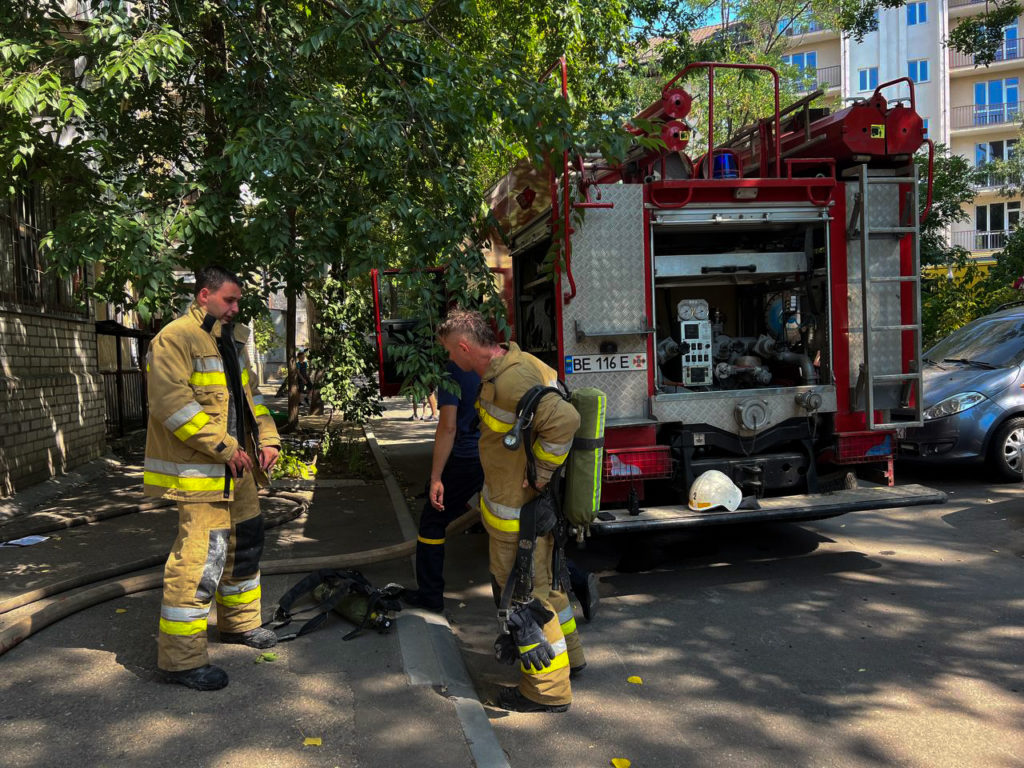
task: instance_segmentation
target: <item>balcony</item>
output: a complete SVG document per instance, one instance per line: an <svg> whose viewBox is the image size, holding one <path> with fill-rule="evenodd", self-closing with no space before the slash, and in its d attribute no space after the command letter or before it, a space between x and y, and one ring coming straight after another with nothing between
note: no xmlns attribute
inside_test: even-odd
<svg viewBox="0 0 1024 768"><path fill-rule="evenodd" d="M969 251L991 251L1002 250L1013 230L1005 230L983 231L971 230L971 231L952 232L952 244L963 248Z"/></svg>
<svg viewBox="0 0 1024 768"><path fill-rule="evenodd" d="M948 5L950 9L970 6L975 5L984 5L988 0L949 0Z"/></svg>
<svg viewBox="0 0 1024 768"><path fill-rule="evenodd" d="M816 20L804 19L796 19L782 31L785 36L799 36L826 30L825 26Z"/></svg>
<svg viewBox="0 0 1024 768"><path fill-rule="evenodd" d="M977 104L953 107L951 111L951 130L960 130L1016 123L1021 119L1022 106L1020 102L981 105Z"/></svg>
<svg viewBox="0 0 1024 768"><path fill-rule="evenodd" d="M978 169L977 175L972 181L972 187L976 190L980 191L1014 187L1015 188L1024 186L1024 179L1012 176L1008 173L999 173L994 171L986 172L982 169Z"/></svg>
<svg viewBox="0 0 1024 768"><path fill-rule="evenodd" d="M838 65L814 69L807 69L798 78L787 79L787 83L791 89L799 93L807 93L820 88L826 90L841 87L841 69Z"/></svg>
<svg viewBox="0 0 1024 768"><path fill-rule="evenodd" d="M997 50L992 63L1017 60L1024 57L1024 46L1020 39L1006 40ZM955 69L976 66L974 55L964 54L957 51L950 51L950 68Z"/></svg>

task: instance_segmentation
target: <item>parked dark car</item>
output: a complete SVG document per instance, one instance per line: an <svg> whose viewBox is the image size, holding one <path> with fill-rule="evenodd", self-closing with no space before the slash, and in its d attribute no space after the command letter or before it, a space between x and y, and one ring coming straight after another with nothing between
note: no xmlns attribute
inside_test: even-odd
<svg viewBox="0 0 1024 768"><path fill-rule="evenodd" d="M899 457L936 464L984 462L997 478L1008 481L1022 480L1021 449L1024 445L1024 307L1023 302L973 321L958 329L924 353L924 426L908 429L899 446Z"/></svg>

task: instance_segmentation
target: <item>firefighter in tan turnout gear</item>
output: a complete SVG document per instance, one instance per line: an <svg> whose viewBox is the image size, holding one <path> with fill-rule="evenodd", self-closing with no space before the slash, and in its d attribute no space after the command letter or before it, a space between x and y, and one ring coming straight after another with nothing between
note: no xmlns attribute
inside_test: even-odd
<svg viewBox="0 0 1024 768"><path fill-rule="evenodd" d="M477 407L481 430L479 453L485 476L480 502L483 521L489 536L489 568L499 590L503 590L514 569L520 545L520 516L525 506L539 495L527 480L527 456L522 448L510 452L501 441L514 427L518 401L534 386L555 386L557 376L553 370L512 342L506 348L498 345L492 329L478 312L454 311L439 327L438 336L453 362L463 369L478 372L482 381ZM564 712L572 701L570 675L580 672L586 663L567 594L552 585L553 534L537 535L533 551L532 599L513 603L506 620L511 639L503 651L501 635L496 647L499 657L521 662L519 686L500 689L497 705L515 712ZM542 490L566 459L580 420L574 408L559 396L549 395L539 400L532 425L532 449L536 470L536 487Z"/></svg>
<svg viewBox="0 0 1024 768"><path fill-rule="evenodd" d="M166 680L200 690L215 690L228 685L225 671L207 662L207 622L212 600L216 600L220 641L267 649L276 643L275 633L261 627L259 562L263 548L263 523L258 504L256 480L263 482L278 456L280 439L268 409L254 390L255 380L248 364L245 346L250 330L232 325L242 292L240 279L220 267L208 267L196 273L195 300L186 314L167 325L153 340L147 360L149 412L144 479L146 494L176 500L179 508L179 532L166 563L158 639L158 666Z"/></svg>

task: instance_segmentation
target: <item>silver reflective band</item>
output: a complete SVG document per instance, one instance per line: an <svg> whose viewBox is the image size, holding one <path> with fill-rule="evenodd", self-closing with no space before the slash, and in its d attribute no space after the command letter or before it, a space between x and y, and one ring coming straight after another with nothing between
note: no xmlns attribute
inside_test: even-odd
<svg viewBox="0 0 1024 768"><path fill-rule="evenodd" d="M560 624L564 624L569 620L574 618L574 612L571 603L569 606L558 612L558 619Z"/></svg>
<svg viewBox="0 0 1024 768"><path fill-rule="evenodd" d="M508 425L514 424L516 420L515 414L501 408L490 402L480 399L478 404L483 410L496 419Z"/></svg>
<svg viewBox="0 0 1024 768"><path fill-rule="evenodd" d="M217 478L224 478L227 464L180 464L152 458L146 458L144 467L146 471L167 475L182 477Z"/></svg>
<svg viewBox="0 0 1024 768"><path fill-rule="evenodd" d="M572 441L565 443L558 444L549 442L542 440L538 440L537 443L544 452L555 455L564 455L568 453L572 445Z"/></svg>
<svg viewBox="0 0 1024 768"><path fill-rule="evenodd" d="M208 617L210 606L198 608L194 607L178 607L163 605L161 607L161 618L169 621L182 622L191 622L205 619Z"/></svg>
<svg viewBox="0 0 1024 768"><path fill-rule="evenodd" d="M197 372L224 372L223 362L219 358L213 357L205 358L193 358L194 370Z"/></svg>
<svg viewBox="0 0 1024 768"><path fill-rule="evenodd" d="M164 421L164 425L169 431L174 432L187 423L202 411L202 407L196 401L191 401L170 416Z"/></svg>
<svg viewBox="0 0 1024 768"><path fill-rule="evenodd" d="M255 578L237 584L231 585L222 584L217 588L218 593L223 596L240 594L251 591L260 587L260 579L257 575Z"/></svg>
<svg viewBox="0 0 1024 768"><path fill-rule="evenodd" d="M513 507L494 502L490 498L488 489L485 485L481 492L483 497L485 506L490 513L496 517L507 520L518 520L520 516L521 507Z"/></svg>

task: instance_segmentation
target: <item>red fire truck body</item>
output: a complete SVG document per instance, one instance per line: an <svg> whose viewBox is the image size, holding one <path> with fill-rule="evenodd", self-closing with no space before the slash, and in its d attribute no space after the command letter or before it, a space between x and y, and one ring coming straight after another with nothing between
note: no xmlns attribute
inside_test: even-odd
<svg viewBox="0 0 1024 768"><path fill-rule="evenodd" d="M920 423L921 357L918 181L912 155L924 144L922 122L912 107L888 104L881 91L832 115L809 109L810 97L749 127L722 145L714 142L714 77L716 70L744 65L696 64L665 85L663 99L642 112L666 147L648 151L638 145L620 165L607 166L597 156L562 162L547 176L523 162L496 184L487 200L507 235L492 239L488 260L501 277L514 341L559 371L570 390L591 385L608 394L600 515L591 528L595 533L769 520L809 520L860 510L939 502L945 496L926 487L894 485L892 461L899 429ZM695 478L710 468L725 472L750 500L737 510L692 511L686 501ZM694 161L685 153L693 129L686 119L700 106L707 117L705 144L715 149ZM696 73L702 75L703 106L683 88ZM858 470L870 469L879 483L852 482ZM560 255L552 272L549 254L554 246Z"/></svg>

